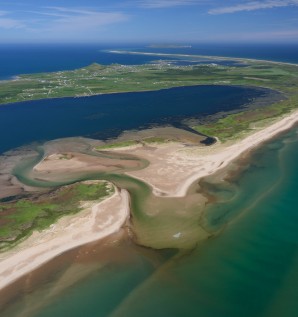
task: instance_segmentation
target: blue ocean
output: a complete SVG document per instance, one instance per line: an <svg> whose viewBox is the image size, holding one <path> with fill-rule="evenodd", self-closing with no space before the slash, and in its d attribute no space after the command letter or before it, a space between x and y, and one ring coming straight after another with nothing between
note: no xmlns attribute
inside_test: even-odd
<svg viewBox="0 0 298 317"><path fill-rule="evenodd" d="M264 59L294 63L298 63L298 45L291 44L287 45L255 45L249 44L245 45L203 44L195 44L188 48L179 48L175 49L167 48L153 48L148 45L141 45L137 44L133 45L118 46L112 45L80 45L76 44L72 45L58 45L50 44L46 45L28 44L24 44L6 45L0 44L0 80L7 79L16 75L23 74L64 70L70 70L86 66L92 63L97 63L106 65L114 63L133 65L147 63L158 58L153 56L135 55L133 56L108 53L109 50L129 50L145 52L159 52L173 54L182 54L220 56L247 58ZM159 56L158 59L163 58Z"/></svg>
<svg viewBox="0 0 298 317"><path fill-rule="evenodd" d="M23 282L15 285L17 295L9 305L0 311L1 317L82 317L243 317L298 317L297 287L298 278L298 128L296 127L256 149L240 166L244 166L231 180L230 199L209 206L207 219L211 227L225 227L220 233L188 252L179 255L173 250L153 250L140 247L127 240L113 244L108 251L101 247L91 256L80 261L75 258L95 249L94 245L84 247L53 260L49 265L56 268L54 272L45 267L25 278ZM102 52L104 50L120 48L94 45L85 47L75 46L18 46L2 47L0 53L0 77L4 79L22 73L71 69L95 62L106 64L112 63L139 64L153 61L155 56L120 55ZM48 100L43 107L39 101L0 107L0 126L19 124L24 130L16 131L10 137L7 127L1 131L1 145L2 151L33 142L64 136L84 134L91 137L104 132L99 130L75 131L77 117L73 113L74 123L69 126L70 132L65 133L66 127L60 124L67 113L69 98L58 101L65 104L61 113ZM222 91L218 90L212 100L210 95L215 90L202 91L196 87L168 90L165 94L158 92L158 97L162 102L157 111L150 106L157 97L150 93L146 96L148 113L139 112L135 123L124 117L119 127L113 126L113 111L105 116L109 119L104 133L113 133L117 130L134 129L143 125L160 125L164 118L168 118L167 125L198 113L197 105L191 102L199 94L204 94L206 105L212 103L214 113L220 99L225 98L228 105L230 96L242 94L244 103L247 99L248 91L239 89ZM143 51L196 54L253 58L298 63L298 45L194 45L190 48L172 49L151 48L130 45L122 48ZM103 111L96 108L96 104L103 102L95 97L85 104L83 99L77 99L74 112L79 111L80 105L90 106L91 111L83 116L92 127L92 120L98 119ZM115 107L121 101L130 105L132 96L138 105L143 93L104 96L104 101ZM60 117L55 132L48 129L43 121L42 116ZM188 98L189 108L180 110L178 102L172 109L168 104L175 98ZM34 122L26 122L26 111L37 118ZM221 196L223 188L214 188L214 194ZM36 134L44 126L43 135ZM30 131L26 135L26 124ZM39 283L33 284L34 277ZM235 108L242 106L234 103Z"/></svg>

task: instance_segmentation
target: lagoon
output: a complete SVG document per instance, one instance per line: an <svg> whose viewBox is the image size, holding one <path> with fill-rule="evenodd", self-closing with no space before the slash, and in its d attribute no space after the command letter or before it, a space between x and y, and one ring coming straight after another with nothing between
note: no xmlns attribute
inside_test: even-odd
<svg viewBox="0 0 298 317"><path fill-rule="evenodd" d="M256 99L270 95L270 90L265 89L235 86L207 86L181 87L149 92L127 93L110 94L87 97L50 99L24 102L5 105L0 106L0 153L21 146L36 142L40 142L60 138L80 136L103 140L117 137L125 130L138 130L151 127L171 125L181 127L185 120L194 119L198 120L217 113L228 113L232 111L239 111Z"/></svg>

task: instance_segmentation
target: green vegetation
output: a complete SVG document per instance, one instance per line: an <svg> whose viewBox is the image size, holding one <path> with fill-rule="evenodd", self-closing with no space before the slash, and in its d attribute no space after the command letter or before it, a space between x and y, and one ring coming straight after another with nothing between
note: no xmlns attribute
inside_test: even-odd
<svg viewBox="0 0 298 317"><path fill-rule="evenodd" d="M117 148L126 147L135 145L139 143L139 141L135 140L130 140L126 141L120 142L106 144L101 146L96 147L95 149L97 150L101 150Z"/></svg>
<svg viewBox="0 0 298 317"><path fill-rule="evenodd" d="M106 66L95 64L89 66L78 70L70 71L24 75L20 75L17 80L11 81L5 81L0 84L0 104L4 104L28 100L45 99L47 98L87 96L107 93L155 90L172 87L196 84L196 78L187 75L180 78L175 78L175 72L177 69L179 77L181 71L190 71L192 67L188 66L179 67L163 63L159 64L130 66L117 64Z"/></svg>
<svg viewBox="0 0 298 317"><path fill-rule="evenodd" d="M151 137L143 139L143 142L146 144L153 144L155 143L160 144L170 141L172 141L167 138L159 137Z"/></svg>
<svg viewBox="0 0 298 317"><path fill-rule="evenodd" d="M115 64L106 66L97 64L93 64L87 67L78 70L26 75L21 75L17 80L1 82L0 87L0 104L28 100L72 96L83 96L116 92L124 92L154 90L173 87L197 85L237 85L263 87L274 89L284 94L287 100L256 110L245 111L236 115L231 115L214 123L193 127L197 130L211 136L217 136L223 141L235 137L242 131L250 128L256 121L281 115L297 107L298 103L298 66L294 65L253 60L220 58L208 58L211 64L202 64L183 66L178 66L165 61L159 61L154 64L136 65L121 65ZM216 64L216 61L233 60L244 63L246 67L224 66ZM112 145L108 144L101 148L109 148L132 145L135 141ZM171 57L181 58L181 56L173 54Z"/></svg>
<svg viewBox="0 0 298 317"><path fill-rule="evenodd" d="M145 138L137 140L130 140L119 142L112 143L108 143L104 145L100 146L98 146L94 149L99 150L105 150L119 148L132 146L140 144L142 145L151 144L158 143L156 144L161 144L169 141L169 139L160 137L145 137Z"/></svg>
<svg viewBox="0 0 298 317"><path fill-rule="evenodd" d="M292 78L296 67L270 63L263 65L256 62L252 65L245 67L238 67L218 66L214 64L207 65L183 66L177 66L163 62L155 64L130 66L122 65L112 65L106 66L95 64L89 66L78 70L61 72L24 75L19 76L19 79L12 81L5 81L0 84L0 104L28 100L72 96L83 96L106 93L136 91L155 90L172 87L205 84L227 84L265 86L276 88L286 79Z"/></svg>
<svg viewBox="0 0 298 317"><path fill-rule="evenodd" d="M287 113L291 109L297 107L298 103L294 104L289 102L276 103L265 108L256 109L252 110L229 115L215 122L203 125L195 126L194 129L206 135L215 136L221 140L221 141L225 141L229 139L236 139L240 137L242 133L245 133L255 128L256 123L268 120L273 119Z"/></svg>
<svg viewBox="0 0 298 317"><path fill-rule="evenodd" d="M105 198L114 192L113 186L106 182L83 182L70 185L64 186L48 194L44 194L38 197L26 198L12 202L0 203L1 226L0 227L0 251L1 251L13 246L24 238L29 236L33 231L45 229L57 221L60 217L77 213L83 209L79 206L81 201L98 201Z"/></svg>

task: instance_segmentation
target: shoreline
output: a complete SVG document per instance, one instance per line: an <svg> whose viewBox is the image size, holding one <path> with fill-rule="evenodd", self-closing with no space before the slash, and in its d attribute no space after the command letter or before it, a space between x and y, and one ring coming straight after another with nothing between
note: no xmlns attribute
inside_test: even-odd
<svg viewBox="0 0 298 317"><path fill-rule="evenodd" d="M29 238L10 250L0 253L0 290L2 290L23 276L38 268L52 259L65 252L85 244L99 240L119 231L126 222L129 217L129 195L127 191L115 189L115 194L102 201L91 203L81 203L84 208L79 214L70 216L63 217L49 228L42 231L33 233Z"/></svg>
<svg viewBox="0 0 298 317"><path fill-rule="evenodd" d="M154 195L161 197L185 197L190 186L196 181L204 177L209 176L224 168L243 154L250 151L254 148L271 139L278 134L291 128L298 120L298 109L280 118L275 118L269 123L259 128L253 128L245 135L240 139L223 143L217 142L210 146L206 146L195 144L186 144L183 142L175 141L159 144L158 143L144 146L132 146L116 148L109 148L108 151L125 155L130 154L134 156L147 161L149 165L142 169L124 171L125 174L142 181L151 187ZM86 171L96 171L95 166L101 166L105 163L100 158L91 156L82 161L80 153L69 152L74 156L72 160L58 160L58 165L54 159L58 154L48 156L42 160L33 168L34 174L32 177L47 181L56 181L63 173L75 173L84 164Z"/></svg>
<svg viewBox="0 0 298 317"><path fill-rule="evenodd" d="M102 50L106 52L113 54L144 55L152 56L175 57L199 58L215 60L230 61L249 62L258 63L263 62L271 64L294 66L298 67L298 63L294 63L268 60L251 58L231 57L227 56L205 55L176 54L166 53L140 52L135 51L117 50ZM211 86L243 86L240 84L212 83L202 84L198 84L196 83L192 85L181 85L177 86L165 87L154 89L137 90L119 91L115 91L85 94L78 95L57 97L43 98L31 99L16 101L5 103L0 103L0 107L5 106L27 102L47 100L51 99L80 98L98 96L102 95L130 93L134 93L151 92L178 88L187 87L210 85ZM19 76L29 76L33 73L29 73L27 74L22 74L14 75L11 79L3 80L3 82L8 82L17 81L23 78ZM257 86L250 86L254 88L259 88L275 90L281 92L271 87L259 85ZM77 69L73 69L69 71L74 71ZM50 71L45 73L51 73ZM144 63L146 65L150 64Z"/></svg>
<svg viewBox="0 0 298 317"><path fill-rule="evenodd" d="M202 178L209 176L226 167L233 161L238 159L242 155L250 151L283 132L290 129L294 124L298 122L298 110L276 120L268 125L250 133L241 139L225 144L216 143L212 146L206 147L201 147L197 146L189 147L176 143L165 145L161 145L151 152L141 148L129 149L113 149L121 153L127 153L127 151L137 156L148 160L150 163L148 167L142 170L127 172L129 176L136 178L150 185L155 195L162 197L185 197L190 186L196 181Z"/></svg>
<svg viewBox="0 0 298 317"><path fill-rule="evenodd" d="M239 87L244 87L256 89L261 89L275 91L280 93L284 92L265 86L253 86L237 84L225 83L214 83L200 84L196 83L192 85L185 85L165 87L153 89L138 90L120 91L115 91L99 93L94 93L86 95L79 95L69 96L55 97L36 99L30 99L18 101L15 101L7 103L0 103L0 107L5 107L13 105L26 103L29 102L34 102L50 100L71 99L83 98L87 98L105 95L126 94L131 94L151 92L157 92L165 90L184 88L188 88L206 86L216 86Z"/></svg>
<svg viewBox="0 0 298 317"><path fill-rule="evenodd" d="M297 66L298 68L298 63L293 63L278 61L259 59L249 58L233 57L229 57L213 55L199 55L181 54L161 53L148 52L144 52L115 50L110 50L107 52L114 54L125 54L138 55L159 56L187 57L206 58L211 59L232 60L243 61L262 62L266 62L276 64L286 65L293 66Z"/></svg>
<svg viewBox="0 0 298 317"><path fill-rule="evenodd" d="M264 143L271 140L278 135L291 129L298 121L298 111L296 111L291 114L255 133L251 134L233 145L229 146L223 154L221 158L218 154L218 158L224 159L220 164L216 166L205 174L206 175L201 176L200 173L192 175L194 176L188 179L178 190L178 195L185 195L188 189L195 181L207 176L211 175L222 169L226 167L232 162L240 158L240 156L244 154L252 151L256 148L260 146Z"/></svg>
<svg viewBox="0 0 298 317"><path fill-rule="evenodd" d="M116 189L115 193L107 199L88 206L80 214L73 216L67 216L62 218L48 229L35 233L17 246L10 250L0 254L0 291L18 279L36 269L57 256L76 247L104 238L120 230L130 216L129 195L125 189ZM129 172L127 174L143 181L152 187L155 196L172 197L185 197L189 188L195 181L211 175L224 168L245 153L252 150L281 133L291 128L298 120L298 110L279 119L267 126L229 145L219 144L208 147L197 146L187 147L176 142L157 146L157 151L163 151L171 158L172 162L178 159L180 166L173 166L173 170L179 171L174 177L167 168L163 174L157 169L158 178L153 180L149 178L156 167L156 162L141 170ZM146 151L149 156L157 156L151 149L131 148L113 149L121 153L128 151L133 154L143 156L137 152ZM161 162L165 168L169 162L168 158L160 156ZM166 174L172 187L167 187L167 183ZM164 181L159 184L160 180Z"/></svg>

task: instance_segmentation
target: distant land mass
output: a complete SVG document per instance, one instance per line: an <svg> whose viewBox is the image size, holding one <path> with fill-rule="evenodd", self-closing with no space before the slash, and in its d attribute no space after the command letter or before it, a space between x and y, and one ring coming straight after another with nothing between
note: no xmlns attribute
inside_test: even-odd
<svg viewBox="0 0 298 317"><path fill-rule="evenodd" d="M185 45L169 44L152 44L146 47L153 48L190 48L193 46L191 45Z"/></svg>

